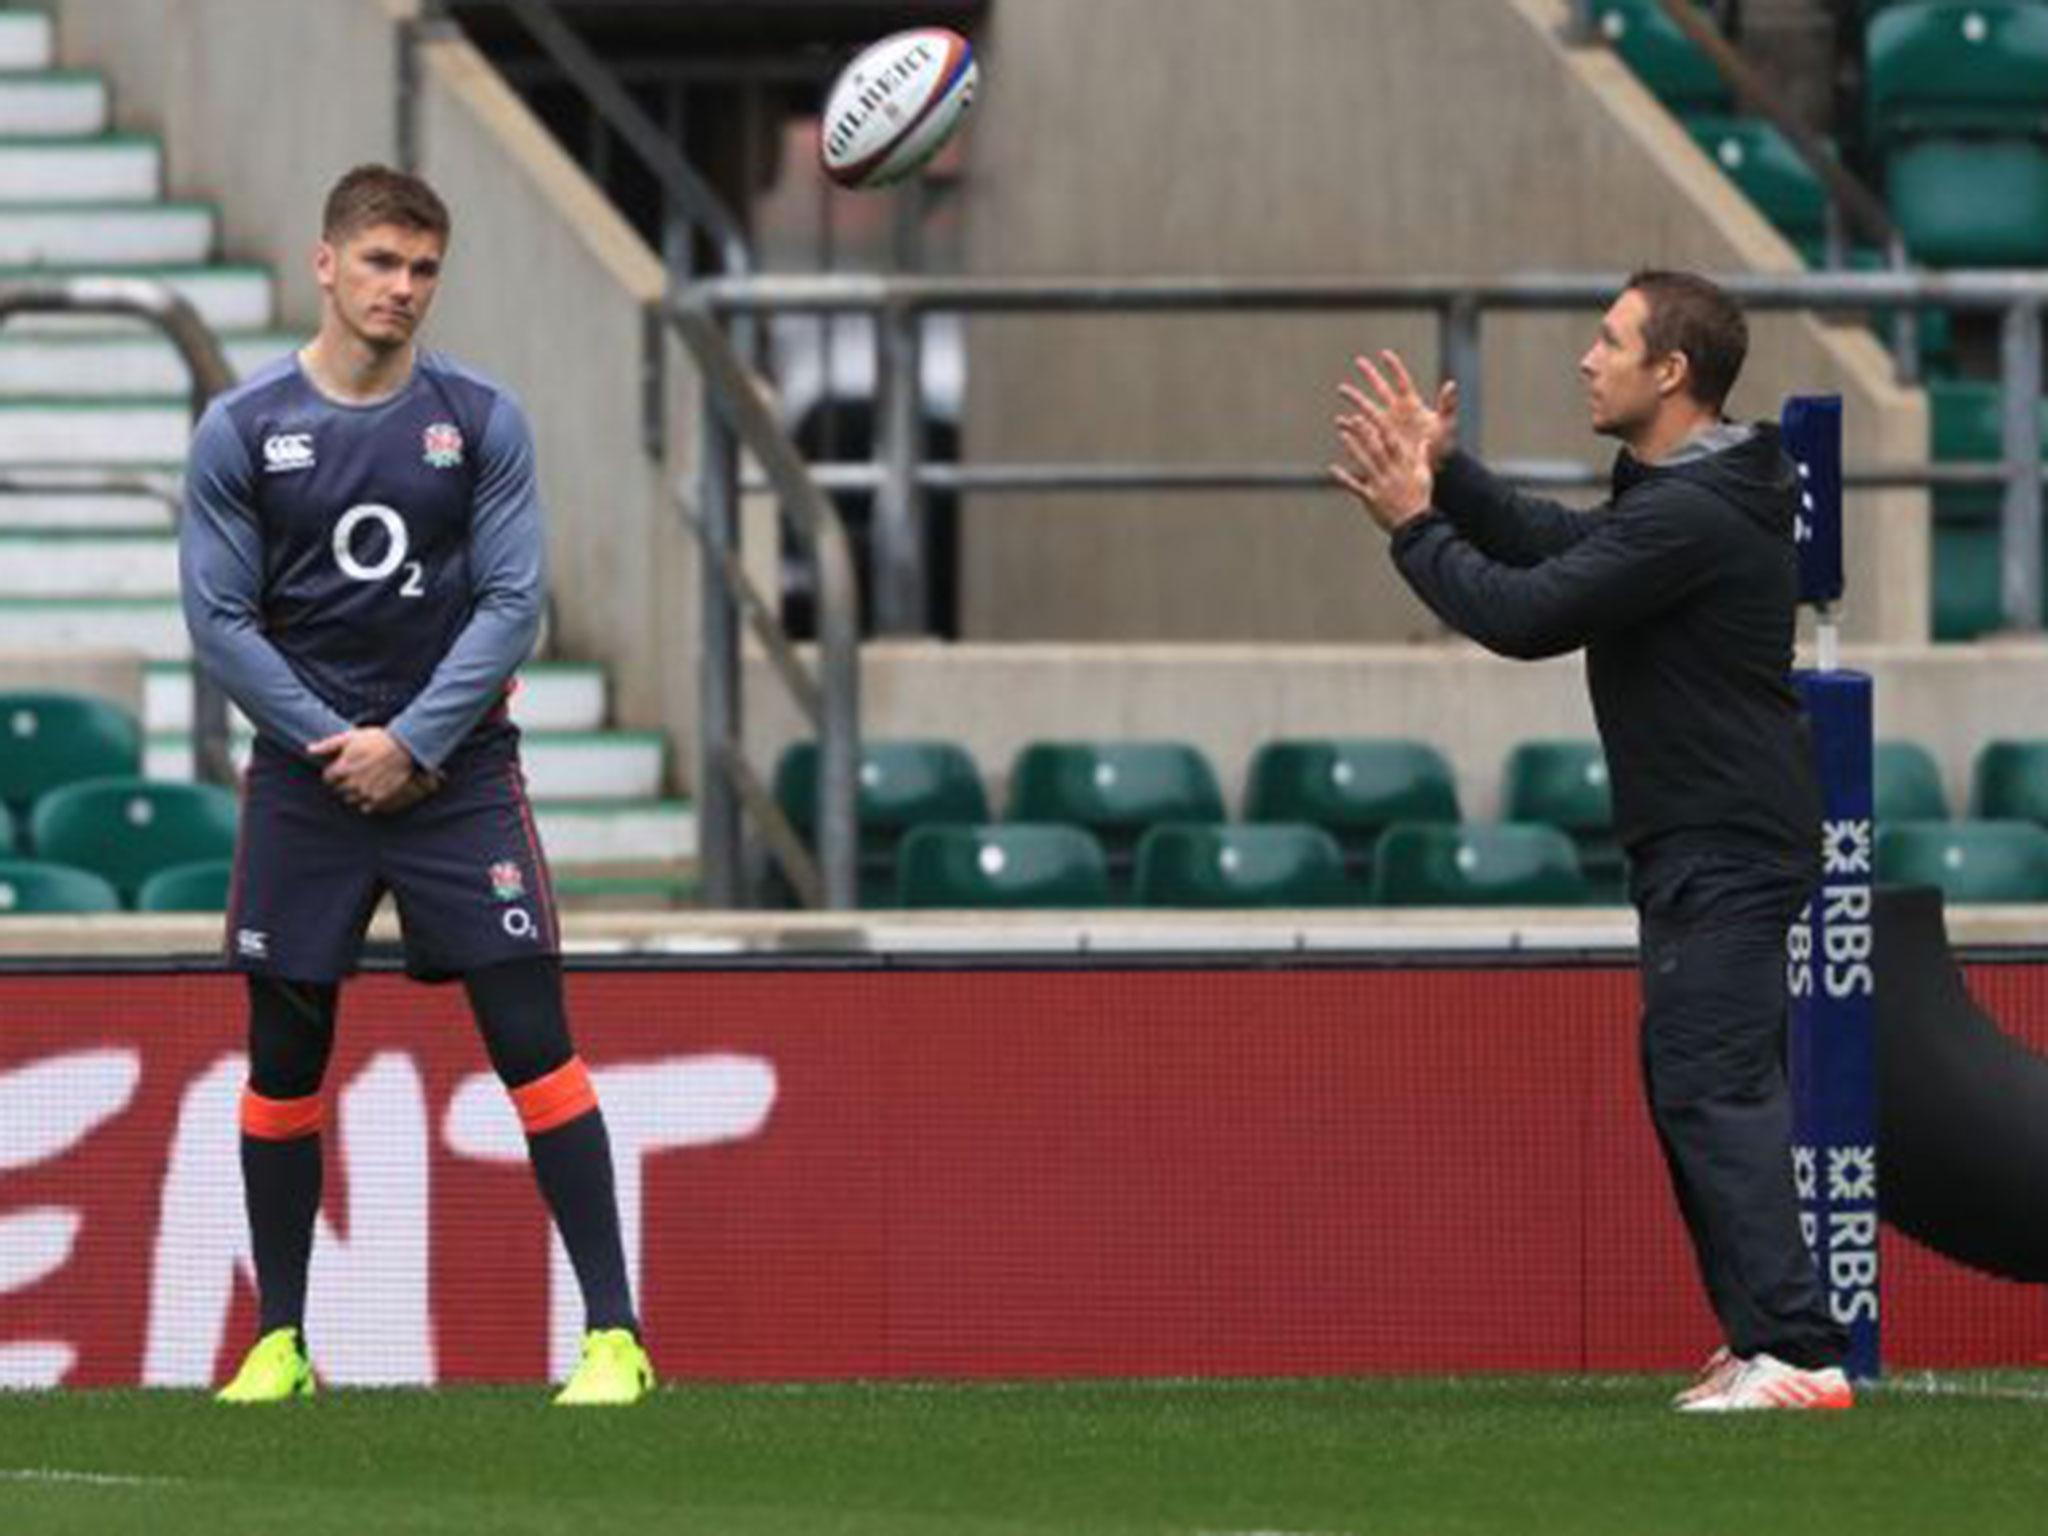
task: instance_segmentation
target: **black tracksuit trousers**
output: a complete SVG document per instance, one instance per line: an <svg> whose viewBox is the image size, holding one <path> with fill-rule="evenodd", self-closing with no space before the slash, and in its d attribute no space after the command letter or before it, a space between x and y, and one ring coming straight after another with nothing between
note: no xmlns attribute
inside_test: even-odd
<svg viewBox="0 0 2048 1536"><path fill-rule="evenodd" d="M1641 920L1642 1056L1649 1107L1709 1299L1732 1351L1745 1357L1763 1351L1806 1369L1842 1363L1846 1331L1833 1321L1812 1257L1801 1237L1791 1162L1791 1105L1785 1066L1787 929L1813 891L1812 871L1752 850L1653 849L1634 866L1632 893Z"/></svg>

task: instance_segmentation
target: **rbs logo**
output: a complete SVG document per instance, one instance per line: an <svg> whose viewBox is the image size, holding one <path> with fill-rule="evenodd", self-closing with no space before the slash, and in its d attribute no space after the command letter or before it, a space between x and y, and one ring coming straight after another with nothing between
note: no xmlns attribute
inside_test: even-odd
<svg viewBox="0 0 2048 1536"><path fill-rule="evenodd" d="M1823 886L1819 919L1819 954L1816 950L1815 911L1809 904L1788 933L1788 991L1794 999L1814 996L1816 960L1822 965L1820 979L1828 998L1868 997L1874 992L1872 902L1872 829L1868 818L1826 822L1823 837Z"/></svg>

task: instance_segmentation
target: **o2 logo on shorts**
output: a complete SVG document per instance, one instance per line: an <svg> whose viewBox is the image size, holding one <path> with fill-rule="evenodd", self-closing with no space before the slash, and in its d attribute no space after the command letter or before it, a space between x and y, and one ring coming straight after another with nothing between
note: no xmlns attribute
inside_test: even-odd
<svg viewBox="0 0 2048 1536"><path fill-rule="evenodd" d="M501 917L501 926L508 936L517 939L537 939L539 935L538 926L532 912L522 905L505 908Z"/></svg>
<svg viewBox="0 0 2048 1536"><path fill-rule="evenodd" d="M336 522L331 542L337 566L350 579L366 582L384 581L405 566L406 576L398 590L401 597L416 598L425 595L423 561L409 560L409 530L401 514L389 506L371 503L350 507ZM386 540L382 553L367 563L357 555L358 533L367 523L383 530Z"/></svg>

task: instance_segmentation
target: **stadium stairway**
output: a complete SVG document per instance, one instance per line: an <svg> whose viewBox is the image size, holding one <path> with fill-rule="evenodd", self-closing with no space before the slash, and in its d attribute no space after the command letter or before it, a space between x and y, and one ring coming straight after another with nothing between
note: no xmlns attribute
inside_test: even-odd
<svg viewBox="0 0 2048 1536"><path fill-rule="evenodd" d="M0 478L34 481L35 490L0 487L0 651L127 647L145 656L146 772L159 778L191 777L190 654L178 602L173 502L189 437L185 368L169 343L124 321L30 315L0 330ZM155 139L113 132L109 84L97 75L55 68L53 20L40 10L0 9L0 281L62 272L156 276L185 294L220 335L238 375L298 345L299 334L280 327L271 272L219 259L216 209L165 199L163 151ZM512 709L526 731L528 779L565 902L669 905L686 894L696 835L689 805L665 796L667 747L659 733L606 729L608 684L601 666L544 660L525 669ZM235 720L237 756L248 751L247 722Z"/></svg>

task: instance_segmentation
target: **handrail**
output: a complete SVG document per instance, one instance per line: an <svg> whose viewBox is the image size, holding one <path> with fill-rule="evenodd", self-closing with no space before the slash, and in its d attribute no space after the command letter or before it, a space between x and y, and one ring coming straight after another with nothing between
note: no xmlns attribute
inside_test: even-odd
<svg viewBox="0 0 2048 1536"><path fill-rule="evenodd" d="M821 633L827 657L820 737L831 750L835 676L854 679L852 601L833 591L848 546L820 482L878 485L896 505L909 505L908 486L989 491L1326 485L1320 470L1261 465L984 465L959 469L923 465L916 413L888 413L872 466L806 466L718 329L721 318L779 313L868 313L895 327L935 312L1003 314L1431 311L1439 318L1440 362L1462 384L1461 435L1476 450L1482 443L1481 346L1485 313L1600 310L1627 281L1620 273L1528 273L1484 278L1254 280L1172 276L1019 280L923 276L781 275L699 281L667 308L705 369L709 457L700 512L710 551L723 572L738 527L730 512L740 488L728 432L736 427L758 457L800 538L811 538L820 566ZM2044 455L2034 407L2043 394L2042 316L2048 312L2048 271L1890 271L1863 273L1733 274L1716 279L1754 310L1857 312L1908 305L2003 313L2003 462L1998 466L1867 465L1852 468L1850 485L1980 484L1995 479L2003 483L2001 599L2010 627L2041 628L2040 545ZM698 825L712 901L728 904L739 896L740 821L720 744L738 741L737 662L729 595L723 579L707 582L700 724L708 746ZM849 757L831 761L850 777L821 786L820 828L855 829ZM1598 483L1588 466L1541 462L1507 467L1532 483L1566 486ZM904 562L876 561L875 584L902 575ZM915 364L915 354L884 355L893 372ZM916 379L891 375L887 390L915 390ZM839 726L855 742L858 719Z"/></svg>
<svg viewBox="0 0 2048 1536"><path fill-rule="evenodd" d="M60 280L0 283L0 325L22 313L89 313L131 316L156 326L180 353L190 375L190 410L195 425L214 396L234 385L234 374L215 334L188 300L164 283L140 278L91 277ZM197 776L208 783L231 784L236 776L229 752L227 698L195 657L192 669L194 750ZM179 503L171 499L175 518Z"/></svg>
<svg viewBox="0 0 2048 1536"><path fill-rule="evenodd" d="M664 311L697 361L705 383L707 454L719 468L699 478L699 504L688 521L702 543L710 573L705 582L703 685L700 695L699 843L705 865L705 893L712 905L736 905L742 898L740 810L763 822L772 849L807 904L842 911L857 905L859 714L859 615L852 547L836 508L813 481L797 448L764 402L760 382L747 370L723 325L695 287L672 299ZM735 602L745 608L818 737L820 757L815 869L795 833L748 766L741 747ZM818 607L819 675L813 688L764 601L746 584L738 562L733 443L735 437L754 453L778 497L781 518L813 565ZM677 493L687 503L687 483Z"/></svg>

